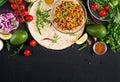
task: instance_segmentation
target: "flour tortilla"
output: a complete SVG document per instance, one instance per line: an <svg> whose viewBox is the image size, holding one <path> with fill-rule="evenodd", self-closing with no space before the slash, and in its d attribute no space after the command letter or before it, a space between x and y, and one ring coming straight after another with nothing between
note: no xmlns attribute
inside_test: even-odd
<svg viewBox="0 0 120 82"><path fill-rule="evenodd" d="M45 27L44 28L38 27L42 30L41 31L42 34L40 35L37 29L36 24L36 15L37 5L39 0L38 1L34 3L29 12L32 16L33 16L34 20L28 23L28 28L31 34L36 41L42 46L49 49L56 50L61 50L71 46L71 45L75 43L76 39L77 41L78 39L82 34L84 30L84 26L82 29L81 27L81 30L76 33L72 34L74 35L66 34L62 33L57 30L52 26L49 24L45 24ZM44 0L42 0L41 9L48 10L48 9L52 9L53 6L52 5L50 6L45 3ZM51 40L56 33L58 35L58 39L56 43L52 43L52 41L48 40L42 40L45 38L51 38ZM57 1L59 0L54 0L54 3ZM50 15L49 20L51 20L51 16Z"/></svg>

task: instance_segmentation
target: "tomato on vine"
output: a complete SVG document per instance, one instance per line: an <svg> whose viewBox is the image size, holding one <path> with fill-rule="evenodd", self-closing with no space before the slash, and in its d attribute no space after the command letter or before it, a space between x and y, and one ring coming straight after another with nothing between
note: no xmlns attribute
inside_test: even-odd
<svg viewBox="0 0 120 82"><path fill-rule="evenodd" d="M24 1L22 0L14 0L16 1L16 3L20 4Z"/></svg>
<svg viewBox="0 0 120 82"><path fill-rule="evenodd" d="M26 15L25 20L28 21L32 21L33 20L33 16L31 15Z"/></svg>
<svg viewBox="0 0 120 82"><path fill-rule="evenodd" d="M26 10L26 6L23 2L23 0L9 0L10 4L11 2L10 6L13 10L14 12L19 18L20 23L22 23L26 21L28 21L28 22L33 20L33 16L32 16L28 14L28 10Z"/></svg>
<svg viewBox="0 0 120 82"><path fill-rule="evenodd" d="M22 17L18 17L19 21L21 24L24 23L24 19Z"/></svg>
<svg viewBox="0 0 120 82"><path fill-rule="evenodd" d="M13 9L17 9L17 7L16 3L11 3L10 7Z"/></svg>
<svg viewBox="0 0 120 82"><path fill-rule="evenodd" d="M18 16L20 15L20 13L18 9L17 9L13 11L15 12L14 13Z"/></svg>
<svg viewBox="0 0 120 82"><path fill-rule="evenodd" d="M19 3L19 8L20 10L24 10L26 8L25 4L21 3L20 5Z"/></svg>
<svg viewBox="0 0 120 82"><path fill-rule="evenodd" d="M24 16L28 15L28 11L24 9L24 10L21 11L22 15L23 16Z"/></svg>

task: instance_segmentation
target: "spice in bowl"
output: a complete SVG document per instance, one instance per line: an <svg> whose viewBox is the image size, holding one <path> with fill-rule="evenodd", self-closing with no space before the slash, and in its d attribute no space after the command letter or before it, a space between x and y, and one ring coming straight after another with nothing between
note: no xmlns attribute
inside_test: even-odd
<svg viewBox="0 0 120 82"><path fill-rule="evenodd" d="M107 45L103 42L96 42L93 47L93 51L98 55L103 55L107 50Z"/></svg>

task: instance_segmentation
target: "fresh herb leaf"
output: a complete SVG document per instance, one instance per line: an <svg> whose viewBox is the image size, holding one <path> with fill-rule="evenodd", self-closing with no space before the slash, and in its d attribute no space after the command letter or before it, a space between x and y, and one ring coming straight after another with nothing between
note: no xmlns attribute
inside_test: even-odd
<svg viewBox="0 0 120 82"><path fill-rule="evenodd" d="M73 33L69 33L70 36L77 36L77 34Z"/></svg>
<svg viewBox="0 0 120 82"><path fill-rule="evenodd" d="M28 10L32 7L34 3L32 1L28 6L27 8Z"/></svg>
<svg viewBox="0 0 120 82"><path fill-rule="evenodd" d="M36 26L40 34L41 34L41 32L39 26L40 28L40 24L43 29L45 25L44 23L46 23L50 24L51 22L51 21L47 19L50 15L49 14L50 9L48 10L41 10L40 8L41 4L41 0L38 2L38 5L36 13Z"/></svg>
<svg viewBox="0 0 120 82"><path fill-rule="evenodd" d="M22 50L24 46L23 44L19 46L15 52L14 50L14 53L10 56L14 56L20 53L21 49Z"/></svg>
<svg viewBox="0 0 120 82"><path fill-rule="evenodd" d="M87 17L86 24L86 25L95 24L88 18Z"/></svg>
<svg viewBox="0 0 120 82"><path fill-rule="evenodd" d="M80 51L87 47L87 43L83 43L85 44L82 44L80 48L77 50Z"/></svg>
<svg viewBox="0 0 120 82"><path fill-rule="evenodd" d="M51 39L52 43L56 43L59 38L59 34L58 36L55 32L55 36L54 34L53 39Z"/></svg>
<svg viewBox="0 0 120 82"><path fill-rule="evenodd" d="M15 28L17 25L15 20L13 20L13 24Z"/></svg>
<svg viewBox="0 0 120 82"><path fill-rule="evenodd" d="M69 8L67 7L73 7L73 5L68 3L65 3L64 6L65 7Z"/></svg>
<svg viewBox="0 0 120 82"><path fill-rule="evenodd" d="M116 9L116 13L114 21L115 22L119 23L120 21L120 3L119 5Z"/></svg>
<svg viewBox="0 0 120 82"><path fill-rule="evenodd" d="M68 14L68 12L63 12L62 14L58 16L59 21L63 16L64 16Z"/></svg>
<svg viewBox="0 0 120 82"><path fill-rule="evenodd" d="M11 48L11 46L9 42L10 41L6 41L6 47L9 52Z"/></svg>
<svg viewBox="0 0 120 82"><path fill-rule="evenodd" d="M106 37L105 37L102 39L100 40L102 41L109 45L112 51L115 52L120 51L120 23L112 22L111 21L107 27L107 33Z"/></svg>

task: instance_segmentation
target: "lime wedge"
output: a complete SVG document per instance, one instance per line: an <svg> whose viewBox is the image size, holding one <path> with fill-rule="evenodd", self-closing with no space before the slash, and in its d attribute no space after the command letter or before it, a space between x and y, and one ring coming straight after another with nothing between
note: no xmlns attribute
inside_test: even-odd
<svg viewBox="0 0 120 82"><path fill-rule="evenodd" d="M11 38L12 36L12 34L0 34L0 38L4 40L7 40Z"/></svg>
<svg viewBox="0 0 120 82"><path fill-rule="evenodd" d="M88 34L86 33L82 35L76 42L76 44L82 44L87 40L88 36Z"/></svg>

